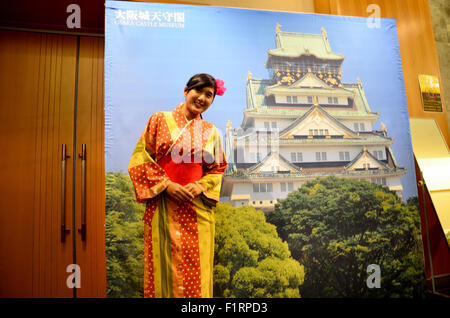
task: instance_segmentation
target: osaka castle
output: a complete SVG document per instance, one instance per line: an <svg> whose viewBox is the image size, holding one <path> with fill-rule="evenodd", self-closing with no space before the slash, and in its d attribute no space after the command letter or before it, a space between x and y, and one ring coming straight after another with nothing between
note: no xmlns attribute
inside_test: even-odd
<svg viewBox="0 0 450 318"><path fill-rule="evenodd" d="M355 84L341 82L344 55L333 52L324 29L318 34L282 32L277 24L274 49L269 49L265 64L269 74L269 79L257 79L249 72L246 85L246 107L243 111L243 119L239 128L233 128L228 121L225 137L225 150L229 163L222 185L222 197L228 198L233 206L249 205L265 211L272 210L277 200L285 198L288 193L302 186L306 182L319 177L331 176L368 181L386 186L402 198L401 178L406 172L406 168L399 167L392 149L393 140L388 134L387 127L381 122L382 130L374 130L373 125L379 118L379 113L372 112L365 95L363 85L358 77Z"/></svg>

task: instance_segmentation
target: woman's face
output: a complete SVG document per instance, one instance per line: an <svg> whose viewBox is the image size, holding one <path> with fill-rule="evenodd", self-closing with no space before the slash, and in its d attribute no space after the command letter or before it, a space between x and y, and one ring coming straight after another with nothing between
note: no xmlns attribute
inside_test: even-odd
<svg viewBox="0 0 450 318"><path fill-rule="evenodd" d="M184 91L185 101L185 110L187 119L190 120L196 117L200 114L207 110L212 103L214 99L214 90L212 87L196 88L186 91L187 86Z"/></svg>

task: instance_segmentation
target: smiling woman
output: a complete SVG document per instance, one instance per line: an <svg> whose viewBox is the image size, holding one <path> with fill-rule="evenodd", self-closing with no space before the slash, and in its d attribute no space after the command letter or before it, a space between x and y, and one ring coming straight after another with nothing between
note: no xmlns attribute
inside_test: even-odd
<svg viewBox="0 0 450 318"><path fill-rule="evenodd" d="M187 119L191 120L203 112L206 111L214 100L216 94L221 95L225 92L225 88L223 86L223 81L218 79L216 80L210 74L201 73L193 76L188 82L184 90L184 95L186 99L185 103L183 103L183 111Z"/></svg>
<svg viewBox="0 0 450 318"><path fill-rule="evenodd" d="M201 114L209 108L218 92L223 93L225 89L209 74L196 74L189 80L184 90L185 102L177 106L173 112L159 112L152 115L140 138L131 158L128 168L138 202L146 202L146 210L143 220L145 224L144 253L144 297L212 297L212 290L215 220L212 209L219 200L222 177L227 164L221 144L220 136L216 127L210 123L202 120ZM183 152L181 161L174 159L179 157L180 148Z"/></svg>

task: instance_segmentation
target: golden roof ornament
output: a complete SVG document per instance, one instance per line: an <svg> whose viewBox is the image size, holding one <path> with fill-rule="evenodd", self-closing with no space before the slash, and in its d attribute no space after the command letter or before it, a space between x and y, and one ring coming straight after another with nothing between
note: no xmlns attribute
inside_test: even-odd
<svg viewBox="0 0 450 318"><path fill-rule="evenodd" d="M360 87L361 86L362 88L362 84L361 81L359 77L357 77L357 81Z"/></svg>
<svg viewBox="0 0 450 318"><path fill-rule="evenodd" d="M326 40L328 44L327 49L327 53L331 53L330 51L329 44L326 31L325 30L323 26L321 29L322 30L322 34Z"/></svg>
<svg viewBox="0 0 450 318"><path fill-rule="evenodd" d="M247 79L252 79L252 74L249 70L248 72Z"/></svg>
<svg viewBox="0 0 450 318"><path fill-rule="evenodd" d="M318 104L318 100L317 96L315 96L313 97L314 103L314 105L316 106L320 105Z"/></svg>
<svg viewBox="0 0 450 318"><path fill-rule="evenodd" d="M283 25L281 25L278 23L277 22L276 29L276 33L277 33L281 32L280 27Z"/></svg>
<svg viewBox="0 0 450 318"><path fill-rule="evenodd" d="M386 131L386 127L384 123L382 122L381 121L381 126L383 131Z"/></svg>
<svg viewBox="0 0 450 318"><path fill-rule="evenodd" d="M231 124L232 124L231 120L228 120L227 124L227 128L231 129L229 128L231 128Z"/></svg>

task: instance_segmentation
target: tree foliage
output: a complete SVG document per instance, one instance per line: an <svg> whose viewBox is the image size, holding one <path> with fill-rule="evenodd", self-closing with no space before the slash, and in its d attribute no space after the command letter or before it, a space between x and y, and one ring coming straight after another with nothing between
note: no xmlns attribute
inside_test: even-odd
<svg viewBox="0 0 450 318"><path fill-rule="evenodd" d="M287 242L294 258L305 266L305 280L299 291L305 297L405 297L422 296L424 292L424 278L423 256L419 239L420 233L418 209L413 199L407 205L386 187L364 181L357 181L332 177L326 177L305 183L301 188L290 193L287 198L278 202L274 211L268 214L267 220L276 226L280 237ZM368 277L367 268L370 264L378 264L381 269L381 288L368 289L366 282Z"/></svg>
<svg viewBox="0 0 450 318"><path fill-rule="evenodd" d="M144 226L141 220L145 209L145 206L136 202L133 186L127 174L107 172L105 180L106 188L106 218L105 218L107 269L107 297L143 297L143 273L144 268L143 247Z"/></svg>
<svg viewBox="0 0 450 318"><path fill-rule="evenodd" d="M299 286L303 281L304 274L303 267L290 257L288 246L279 239L275 227L265 221L264 214L249 207L235 208L228 204L219 203L215 210L216 222L214 277L215 297L299 297ZM136 202L132 182L127 174L108 172L106 176L106 243L107 265L107 297L143 297L143 274L144 266L143 249L144 225L141 219L145 210L145 206Z"/></svg>
<svg viewBox="0 0 450 318"><path fill-rule="evenodd" d="M274 226L266 222L264 213L248 206L234 207L227 203L219 203L215 209L216 221L214 276L214 296L219 297L300 297L298 286L302 284L304 277L303 267L291 257L287 244L281 241Z"/></svg>

